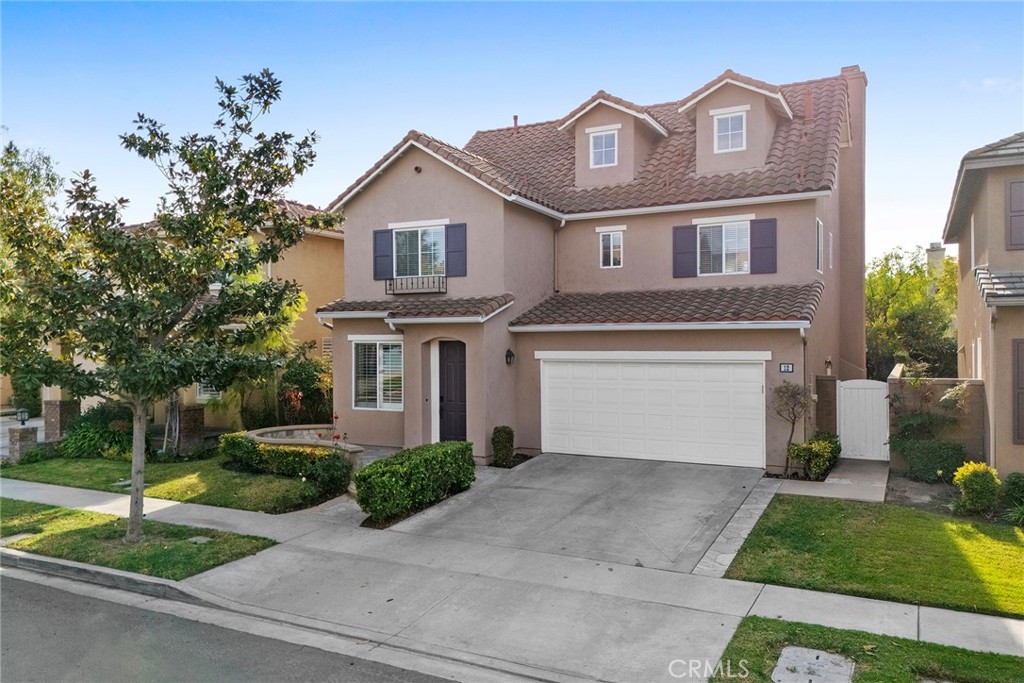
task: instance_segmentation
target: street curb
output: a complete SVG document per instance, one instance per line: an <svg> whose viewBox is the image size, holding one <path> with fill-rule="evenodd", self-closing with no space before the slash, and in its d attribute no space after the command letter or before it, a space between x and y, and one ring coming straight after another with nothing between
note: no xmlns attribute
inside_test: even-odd
<svg viewBox="0 0 1024 683"><path fill-rule="evenodd" d="M176 581L67 560L42 556L8 548L0 548L0 566L18 568L127 591L154 597L210 607L222 607L181 587Z"/></svg>

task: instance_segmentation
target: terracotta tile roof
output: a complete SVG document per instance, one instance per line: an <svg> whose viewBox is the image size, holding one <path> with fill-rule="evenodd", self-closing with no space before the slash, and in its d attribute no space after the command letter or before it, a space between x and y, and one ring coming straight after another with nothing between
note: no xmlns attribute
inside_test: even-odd
<svg viewBox="0 0 1024 683"><path fill-rule="evenodd" d="M415 298L405 297L382 300L351 300L340 299L317 309L316 313L341 312L387 312L387 318L484 317L494 313L503 306L515 302L512 294L506 293L501 295L489 297L458 298L436 297Z"/></svg>
<svg viewBox="0 0 1024 683"><path fill-rule="evenodd" d="M412 142L429 150L503 194L514 194L565 214L764 196L833 189L836 183L841 127L847 108L847 87L844 75L778 86L759 81L728 70L683 99L644 107L601 90L561 119L476 132L463 149L413 130L327 206L332 210L387 166L394 156ZM726 78L782 96L794 114L792 120L780 119L763 168L737 172L697 175L695 169L695 126L688 113L678 111L681 106L697 98ZM579 188L575 186L575 143L572 129L558 130L559 126L601 97L639 114L646 114L670 132L667 138L660 137L638 169L635 180L617 185ZM844 74L860 73L858 68L845 68Z"/></svg>
<svg viewBox="0 0 1024 683"><path fill-rule="evenodd" d="M523 188L548 199L547 205L567 213L646 207L833 189L836 181L841 127L847 106L847 86L844 76L839 76L776 87L790 105L794 119L780 119L763 168L737 172L697 175L695 168L696 127L688 114L677 110L700 92L677 101L654 105L646 109L671 132L668 137L657 140L632 181L615 185L579 188L575 186L575 150L572 130L559 130L557 121L518 127L476 132L465 149L491 161L525 183ZM808 103L813 111L813 118L804 117ZM727 72L736 81L738 74ZM704 87L713 87L717 79Z"/></svg>
<svg viewBox="0 0 1024 683"><path fill-rule="evenodd" d="M818 282L799 285L780 285L753 287L692 288L668 290L591 293L563 293L552 296L513 320L509 326L568 324L655 323L691 323L737 321L812 321L820 299L824 284Z"/></svg>
<svg viewBox="0 0 1024 683"><path fill-rule="evenodd" d="M1012 272L1008 271L992 272L985 266L978 266L974 270L979 289L986 305L995 305L1012 300L1024 300L1024 272Z"/></svg>
<svg viewBox="0 0 1024 683"><path fill-rule="evenodd" d="M1024 132L1020 132L984 146L970 151L962 158L966 160L986 158L997 158L1003 156L1020 154L1024 153Z"/></svg>
<svg viewBox="0 0 1024 683"><path fill-rule="evenodd" d="M943 240L947 243L958 243L966 225L974 199L984 182L987 169L1000 165L1011 164L1024 164L1024 132L1020 132L965 153L960 163L946 220L943 230Z"/></svg>

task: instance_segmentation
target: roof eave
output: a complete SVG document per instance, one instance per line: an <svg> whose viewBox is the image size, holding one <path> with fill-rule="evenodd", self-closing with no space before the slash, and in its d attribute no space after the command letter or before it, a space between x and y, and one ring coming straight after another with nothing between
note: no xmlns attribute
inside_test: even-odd
<svg viewBox="0 0 1024 683"><path fill-rule="evenodd" d="M793 112L786 101L781 92L775 93L729 78L724 78L722 81L688 102L677 110L679 113L683 113L714 92L725 85L729 84L744 88L760 94L777 104L773 107L782 115L791 120L794 118Z"/></svg>
<svg viewBox="0 0 1024 683"><path fill-rule="evenodd" d="M599 98L567 120L560 124L557 128L558 132L564 130L570 126L577 120L596 106L602 104L626 113L643 121L649 126L664 137L668 137L669 131L646 112L639 112L615 103L603 98Z"/></svg>
<svg viewBox="0 0 1024 683"><path fill-rule="evenodd" d="M508 330L513 333L524 332L608 332L706 330L735 329L758 330L807 330L812 323L807 320L785 320L781 321L719 321L652 323L566 323L509 325Z"/></svg>

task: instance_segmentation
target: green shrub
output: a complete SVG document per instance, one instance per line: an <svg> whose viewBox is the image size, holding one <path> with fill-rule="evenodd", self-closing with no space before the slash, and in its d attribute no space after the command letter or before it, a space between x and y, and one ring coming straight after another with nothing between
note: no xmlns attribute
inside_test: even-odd
<svg viewBox="0 0 1024 683"><path fill-rule="evenodd" d="M494 428L492 433L491 442L494 459L494 465L498 467L510 468L512 465L514 450L514 431L512 427L508 426L499 426Z"/></svg>
<svg viewBox="0 0 1024 683"><path fill-rule="evenodd" d="M1013 507L1006 512L1004 516L1004 519L1014 525L1019 527L1024 528L1024 504L1020 504Z"/></svg>
<svg viewBox="0 0 1024 683"><path fill-rule="evenodd" d="M434 504L447 497L467 489L475 479L472 444L467 442L440 442L403 450L390 457L371 463L354 475L357 488L357 501L362 509L374 522L384 522L405 516Z"/></svg>
<svg viewBox="0 0 1024 683"><path fill-rule="evenodd" d="M950 482L954 473L963 463L965 459L964 447L958 442L946 440L910 440L901 445L900 452L906 458L908 465L908 478L913 480L927 483Z"/></svg>
<svg viewBox="0 0 1024 683"><path fill-rule="evenodd" d="M232 468L253 472L303 479L312 487L312 499L324 499L339 495L347 489L351 475L351 467L342 450L333 448L309 446L287 446L259 443L244 433L223 434L219 440L220 450Z"/></svg>
<svg viewBox="0 0 1024 683"><path fill-rule="evenodd" d="M838 460L841 452L841 446L837 435L825 432L818 432L810 442L790 444L788 454L791 460L802 464L809 478L815 481L821 481L825 479Z"/></svg>
<svg viewBox="0 0 1024 683"><path fill-rule="evenodd" d="M56 443L43 443L22 454L19 460L19 464L29 464L46 460L56 459L61 457L61 453Z"/></svg>
<svg viewBox="0 0 1024 683"><path fill-rule="evenodd" d="M957 509L962 512L988 514L992 512L997 504L1000 485L996 470L984 463L974 462L966 462L957 469L952 482L960 489L961 497L957 504Z"/></svg>
<svg viewBox="0 0 1024 683"><path fill-rule="evenodd" d="M1003 494L1004 498L1009 505L1015 507L1024 506L1024 472L1013 472L1006 476L1004 483Z"/></svg>
<svg viewBox="0 0 1024 683"><path fill-rule="evenodd" d="M956 420L952 416L920 411L915 411L899 416L894 422L890 439L890 445L900 451L903 444L909 441L932 440L937 438L945 427L955 424Z"/></svg>
<svg viewBox="0 0 1024 683"><path fill-rule="evenodd" d="M286 365L279 384L279 398L287 424L321 424L331 422L333 397L332 372L330 364L325 358L309 358L301 355L291 358Z"/></svg>
<svg viewBox="0 0 1024 683"><path fill-rule="evenodd" d="M126 449L123 445L115 445L117 444L109 446L102 451L101 456L104 459L115 461L124 461L131 462L132 458L132 452L130 444Z"/></svg>

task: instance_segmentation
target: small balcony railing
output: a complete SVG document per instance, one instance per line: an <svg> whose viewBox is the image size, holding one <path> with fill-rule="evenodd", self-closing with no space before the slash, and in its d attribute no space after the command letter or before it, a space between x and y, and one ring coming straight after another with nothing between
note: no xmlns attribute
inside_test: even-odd
<svg viewBox="0 0 1024 683"><path fill-rule="evenodd" d="M393 295L406 294L447 293L447 280L445 275L433 275L431 276L424 276L402 277L385 280L386 294Z"/></svg>

